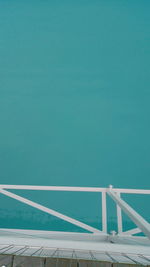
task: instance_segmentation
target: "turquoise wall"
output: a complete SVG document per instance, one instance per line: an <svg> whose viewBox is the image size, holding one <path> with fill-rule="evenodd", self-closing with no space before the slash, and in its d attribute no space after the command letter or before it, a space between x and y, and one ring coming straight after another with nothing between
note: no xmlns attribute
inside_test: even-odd
<svg viewBox="0 0 150 267"><path fill-rule="evenodd" d="M150 2L146 0L130 0L86 1L82 0L72 1L39 1L0 0L0 183L5 184L69 185L74 186L107 186L112 183L115 187L150 188L150 126L149 122L150 110L150 21L149 13ZM84 211L81 207L82 197L78 196L78 202L73 194L68 197L52 197L52 204L63 207L62 198L70 211L73 207L82 216ZM99 215L91 202L91 195L84 196L85 204L89 203L87 214L91 214L92 218ZM12 202L3 197L0 201L2 208L11 209ZM42 196L45 203L51 202L47 196ZM73 205L69 200L72 196L75 200ZM98 196L95 196L94 201L99 204ZM143 210L144 198L141 207L141 213ZM39 194L36 199L42 201Z"/></svg>

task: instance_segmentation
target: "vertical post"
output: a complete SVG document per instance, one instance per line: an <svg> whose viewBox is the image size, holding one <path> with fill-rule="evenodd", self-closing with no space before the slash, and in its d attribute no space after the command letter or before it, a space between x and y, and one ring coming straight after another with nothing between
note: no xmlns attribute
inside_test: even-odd
<svg viewBox="0 0 150 267"><path fill-rule="evenodd" d="M102 231L105 233L107 233L107 214L106 199L106 192L103 191L102 194Z"/></svg>
<svg viewBox="0 0 150 267"><path fill-rule="evenodd" d="M118 204L116 205L117 209L117 220L118 230L118 234L121 234L123 230L122 227L122 213L121 209ZM117 192L117 194L120 198L120 192Z"/></svg>

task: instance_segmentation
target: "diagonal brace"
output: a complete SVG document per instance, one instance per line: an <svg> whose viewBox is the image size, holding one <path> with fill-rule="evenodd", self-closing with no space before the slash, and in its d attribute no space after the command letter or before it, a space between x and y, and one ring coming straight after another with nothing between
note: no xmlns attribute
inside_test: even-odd
<svg viewBox="0 0 150 267"><path fill-rule="evenodd" d="M17 200L28 205L40 210L54 216L59 218L70 223L82 228L93 233L101 233L103 232L95 228L81 222L68 216L67 216L52 209L50 209L44 206L30 200L26 198L20 196L16 194L15 194L3 189L0 189L0 193L1 193L7 196Z"/></svg>

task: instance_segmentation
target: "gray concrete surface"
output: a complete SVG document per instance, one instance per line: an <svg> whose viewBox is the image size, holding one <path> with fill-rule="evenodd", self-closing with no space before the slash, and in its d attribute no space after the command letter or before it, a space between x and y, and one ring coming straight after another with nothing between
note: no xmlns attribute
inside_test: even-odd
<svg viewBox="0 0 150 267"><path fill-rule="evenodd" d="M22 256L4 255L0 255L0 267L131 267L135 266L134 264L130 265L131 264L119 263L103 262L97 261L83 260L73 259L53 258L36 257L26 256ZM140 267L143 265L136 265L136 267Z"/></svg>
<svg viewBox="0 0 150 267"><path fill-rule="evenodd" d="M4 266L2 267L7 266L12 267L13 260L13 256L11 255L0 255L0 267Z"/></svg>
<svg viewBox="0 0 150 267"><path fill-rule="evenodd" d="M13 260L13 262L12 267L44 267L45 263L44 258L33 257L19 256L15 256Z"/></svg>

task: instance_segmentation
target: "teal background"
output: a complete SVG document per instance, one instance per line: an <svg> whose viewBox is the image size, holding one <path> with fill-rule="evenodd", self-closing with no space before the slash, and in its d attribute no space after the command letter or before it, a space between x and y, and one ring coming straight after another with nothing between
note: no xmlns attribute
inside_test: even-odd
<svg viewBox="0 0 150 267"><path fill-rule="evenodd" d="M138 188L150 188L150 126L149 122L150 106L150 1L144 0L126 0L60 1L39 1L0 0L0 184L9 184L65 185L72 186L96 186L105 187L112 183L115 187ZM50 206L90 222L97 223L100 209L98 206L100 199L98 195L80 194L71 193L53 194L49 195L45 194L23 192L24 195ZM19 204L2 196L0 201L1 209L1 226L11 223L14 215L14 227L23 227L28 225L32 228L36 228L36 223L31 220L33 209L29 208L30 212L24 216L28 220L22 224L19 216L23 218L25 210L24 204ZM128 201L133 203L143 214L147 214L149 207L145 204L145 198L138 199L129 196ZM40 218L38 228L44 215L37 213L35 217ZM112 207L110 217L115 215ZM12 206L18 211L12 213ZM17 215L20 210L22 215Z"/></svg>

